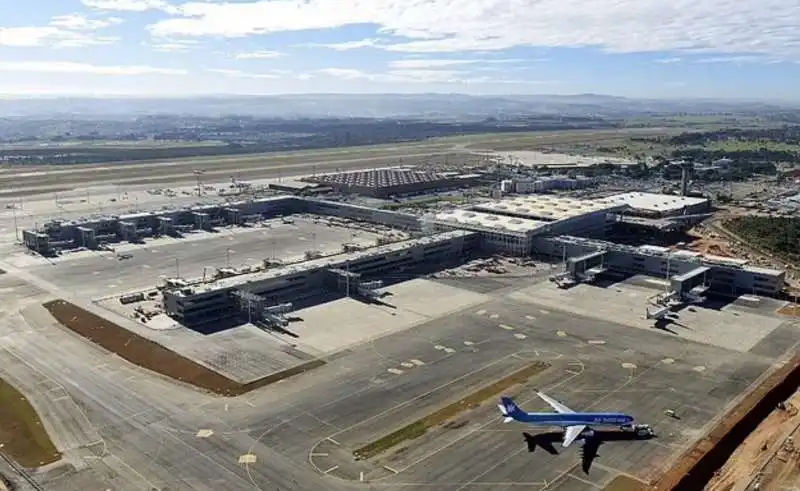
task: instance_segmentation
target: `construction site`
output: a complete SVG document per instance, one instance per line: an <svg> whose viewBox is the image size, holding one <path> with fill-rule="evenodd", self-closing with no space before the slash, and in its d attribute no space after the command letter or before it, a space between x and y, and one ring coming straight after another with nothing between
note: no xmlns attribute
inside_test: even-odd
<svg viewBox="0 0 800 491"><path fill-rule="evenodd" d="M667 225L687 229L710 214L708 199L646 193L619 193L599 199L536 195L490 198L417 214L295 194L202 204L126 213L21 216L4 213L6 230L20 229L20 245L10 245L0 265L0 296L6 306L2 376L26 394L58 452L57 460L20 472L46 489L83 491L90 489L250 489L340 490L429 486L451 489L614 489L622 478L631 489L697 489L699 466L712 466L729 482L735 476L714 459L733 450L727 436L767 400L784 398L782 389L797 371L798 321L782 314L786 272L676 246L628 245L615 239L632 225L653 234ZM495 404L500 395L511 395L529 411L541 410L535 391L542 390L576 410L627 411L656 430L647 438L615 431L600 432L595 447L545 450L562 435L520 425L503 425Z"/></svg>

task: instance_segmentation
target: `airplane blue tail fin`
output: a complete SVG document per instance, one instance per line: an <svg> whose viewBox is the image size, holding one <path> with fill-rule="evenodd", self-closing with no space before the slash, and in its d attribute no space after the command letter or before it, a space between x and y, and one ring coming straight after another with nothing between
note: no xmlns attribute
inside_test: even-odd
<svg viewBox="0 0 800 491"><path fill-rule="evenodd" d="M515 419L524 414L525 414L513 400L509 397L503 396L501 399L501 404L498 405L499 408L504 417L504 422L509 422Z"/></svg>

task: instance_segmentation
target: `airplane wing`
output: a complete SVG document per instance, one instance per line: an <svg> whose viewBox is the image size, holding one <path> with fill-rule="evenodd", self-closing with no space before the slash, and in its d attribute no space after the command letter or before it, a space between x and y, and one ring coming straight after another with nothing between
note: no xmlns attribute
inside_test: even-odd
<svg viewBox="0 0 800 491"><path fill-rule="evenodd" d="M549 404L556 412L561 413L572 413L576 412L571 409L543 393L537 391L537 395L543 400Z"/></svg>
<svg viewBox="0 0 800 491"><path fill-rule="evenodd" d="M562 446L566 448L574 442L576 438L580 436L583 431L586 427L586 425L567 426L563 439Z"/></svg>

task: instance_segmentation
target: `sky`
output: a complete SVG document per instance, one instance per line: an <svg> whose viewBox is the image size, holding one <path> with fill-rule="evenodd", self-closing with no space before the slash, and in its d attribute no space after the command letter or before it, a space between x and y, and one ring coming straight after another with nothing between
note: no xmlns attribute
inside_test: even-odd
<svg viewBox="0 0 800 491"><path fill-rule="evenodd" d="M0 2L0 95L119 95L164 96L219 94L356 93L571 94L596 93L641 98L711 98L800 101L800 0L229 0L225 1L135 0L21 0Z"/></svg>

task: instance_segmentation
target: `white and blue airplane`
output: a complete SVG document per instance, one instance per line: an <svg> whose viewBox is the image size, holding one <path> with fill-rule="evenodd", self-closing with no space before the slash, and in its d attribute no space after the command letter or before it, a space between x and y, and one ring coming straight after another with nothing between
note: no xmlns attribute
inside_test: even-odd
<svg viewBox="0 0 800 491"><path fill-rule="evenodd" d="M576 412L550 397L540 392L535 393L551 406L555 412L543 413L529 413L524 411L509 397L501 397L501 402L498 406L504 418L503 423L514 421L540 426L560 427L564 429L564 434L562 446L567 447L577 440L582 441L595 435L590 426L615 426L624 431L634 431L640 436L648 436L652 435L649 425L633 425L634 418L627 414L615 412Z"/></svg>

